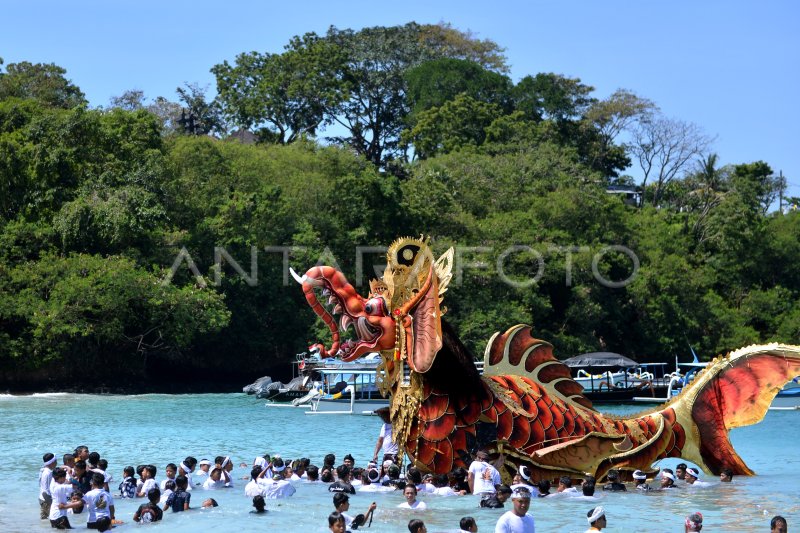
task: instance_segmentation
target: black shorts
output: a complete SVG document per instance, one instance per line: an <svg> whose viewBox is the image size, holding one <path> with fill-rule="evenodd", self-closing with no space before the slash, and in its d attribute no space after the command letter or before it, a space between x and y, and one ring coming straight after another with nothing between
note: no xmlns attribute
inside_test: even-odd
<svg viewBox="0 0 800 533"><path fill-rule="evenodd" d="M107 531L111 529L111 519L108 517L98 518L95 522L87 522L87 529L95 529L101 531Z"/></svg>
<svg viewBox="0 0 800 533"><path fill-rule="evenodd" d="M66 516L62 516L55 520L50 519L51 527L57 529L73 529L70 524Z"/></svg>

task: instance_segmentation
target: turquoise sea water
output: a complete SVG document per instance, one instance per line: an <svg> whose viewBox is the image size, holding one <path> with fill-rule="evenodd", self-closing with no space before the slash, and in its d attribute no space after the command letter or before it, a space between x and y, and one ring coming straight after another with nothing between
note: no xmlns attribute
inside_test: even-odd
<svg viewBox="0 0 800 533"><path fill-rule="evenodd" d="M337 415L308 415L294 408L264 408L264 402L242 394L101 396L68 394L43 394L30 396L0 395L0 447L8 461L0 467L4 492L0 498L0 532L50 531L49 522L38 520L37 479L42 454L52 452L59 457L82 443L108 460L117 486L124 466L151 462L159 468L157 480L163 479L164 466L192 454L199 459L229 454L235 462L234 479L245 477L250 469L237 466L242 462L251 464L256 455L279 453L284 458L308 457L319 466L325 453L334 452L338 462L349 452L361 466L371 457L380 425L376 417ZM732 432L734 447L758 475L750 478L736 477L733 484L720 485L713 477L711 487L658 493L599 494L596 502L566 498L535 499L530 506L540 532L583 532L587 527L586 512L596 505L604 505L608 518L608 532L683 532L683 517L693 511L701 511L705 518L704 531L769 532L769 518L778 513L786 517L792 530L800 526L800 488L796 481L800 472L800 412L770 412L762 423ZM327 532L327 516L332 510L331 496L323 486L298 484L296 494L290 499L268 501L268 515L250 515L251 501L242 493L246 480L238 479L235 489L207 493L198 489L191 499L194 508L209 494L221 503L217 509L165 515L163 523L141 527L130 520L141 501L117 500L117 517L127 522L114 530L227 531ZM430 510L419 514L431 532L457 530L460 517L470 515L476 518L481 532L493 531L500 510L479 510L475 497L423 497ZM395 508L404 501L401 494L357 494L351 498L351 514L363 513L372 500L379 504L370 532L406 532L410 514ZM598 406L600 410L617 414L641 410L641 406L615 407ZM71 517L72 526L85 530L85 514ZM677 459L662 462L661 466L675 467Z"/></svg>

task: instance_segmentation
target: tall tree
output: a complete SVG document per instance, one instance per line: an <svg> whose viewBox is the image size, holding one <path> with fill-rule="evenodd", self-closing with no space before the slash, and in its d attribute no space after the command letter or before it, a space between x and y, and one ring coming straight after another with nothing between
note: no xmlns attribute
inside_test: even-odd
<svg viewBox="0 0 800 533"><path fill-rule="evenodd" d="M18 63L9 63L5 73L0 72L0 100L11 97L36 99L50 106L68 109L77 106L85 106L87 102L83 93L78 87L65 77L66 73L65 69L54 64L32 63L26 61Z"/></svg>
<svg viewBox="0 0 800 533"><path fill-rule="evenodd" d="M589 96L595 89L591 86L583 84L579 78L570 78L556 73L540 73L533 76L527 75L519 81L512 91L516 110L524 112L528 119L538 121L546 118L557 122L579 119L596 100Z"/></svg>
<svg viewBox="0 0 800 533"><path fill-rule="evenodd" d="M411 108L411 125L413 125L413 116L433 107L438 107L462 93L478 101L499 105L508 113L511 107L510 91L512 86L511 80L506 76L483 67L477 63L467 60L443 58L424 63L407 71L405 75L407 86L407 95Z"/></svg>
<svg viewBox="0 0 800 533"><path fill-rule="evenodd" d="M652 180L653 188L651 202L657 206L665 186L687 169L702 154L706 152L712 141L698 126L692 123L667 118L661 115L655 115L639 122L632 132L632 140L629 146L630 152L638 164L643 174L641 185L644 190L647 186L648 181ZM647 198L646 194L642 201L643 205Z"/></svg>
<svg viewBox="0 0 800 533"><path fill-rule="evenodd" d="M347 90L341 79L345 62L342 49L329 41L313 33L293 37L283 53L276 54L252 52L240 54L232 66L226 61L211 68L217 79L218 98L222 105L224 112L238 127L246 129L258 128L263 139L281 143L291 142L304 135L314 135L319 127L332 119L325 115L347 96Z"/></svg>

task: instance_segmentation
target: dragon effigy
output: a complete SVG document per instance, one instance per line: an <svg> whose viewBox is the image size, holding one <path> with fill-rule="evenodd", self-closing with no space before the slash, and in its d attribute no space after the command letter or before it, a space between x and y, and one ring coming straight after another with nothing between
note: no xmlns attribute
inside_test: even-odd
<svg viewBox="0 0 800 533"><path fill-rule="evenodd" d="M391 396L390 412L395 439L419 468L441 474L469 464L471 453L480 448L486 449L497 462L505 479L525 464L536 479L551 479L564 475L579 477L589 472L601 480L610 469L654 471L654 463L667 457L682 457L715 474L728 467L736 474L754 474L730 445L729 429L759 422L782 386L800 373L800 346L774 344L746 347L714 360L678 397L655 409L629 418L602 415L582 393L582 387L571 378L569 369L554 357L551 344L533 337L530 326L518 325L493 336L486 346L482 376L475 367L474 359L442 317L447 312L441 301L452 276L453 249L436 259L425 239L401 238L392 244L387 253L387 264L382 280L372 280L368 297L361 297L338 269L317 265L296 278L302 285L307 302L329 327L334 339L326 354L349 362L368 352L379 351L383 359L377 371L382 392ZM341 333L353 327L356 339L342 341Z"/></svg>

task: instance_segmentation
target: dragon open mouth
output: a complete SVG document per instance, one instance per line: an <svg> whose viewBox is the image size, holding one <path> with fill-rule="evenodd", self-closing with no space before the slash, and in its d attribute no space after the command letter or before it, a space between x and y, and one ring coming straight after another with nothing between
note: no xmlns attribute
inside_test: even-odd
<svg viewBox="0 0 800 533"><path fill-rule="evenodd" d="M351 360L368 351L375 348L381 336L381 329L371 325L365 316L357 316L348 310L347 306L338 295L327 287L324 287L315 292L320 305L313 308L323 320L326 313L338 327L338 332L341 337L347 337L339 346L338 351L334 354L345 361ZM334 346L337 340L334 334Z"/></svg>

